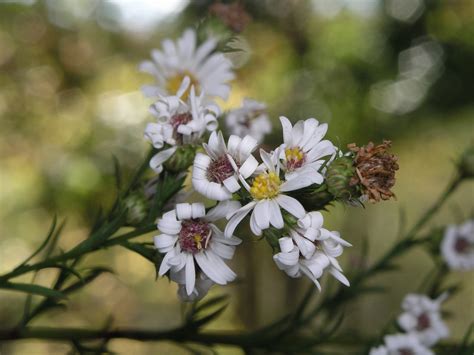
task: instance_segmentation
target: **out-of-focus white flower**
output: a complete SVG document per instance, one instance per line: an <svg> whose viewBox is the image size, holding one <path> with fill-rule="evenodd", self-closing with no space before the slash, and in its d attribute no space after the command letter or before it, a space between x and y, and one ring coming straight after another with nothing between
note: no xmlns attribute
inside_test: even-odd
<svg viewBox="0 0 474 355"><path fill-rule="evenodd" d="M312 118L302 121L298 121L293 127L289 120L281 115L280 120L282 125L284 142L281 147L280 158L282 161L282 165L287 180L304 177L308 184L321 184L324 178L320 171L326 160L334 157L336 153L336 149L332 143L328 140L321 140L326 133L328 128L327 124L320 124L316 119Z"/></svg>
<svg viewBox="0 0 474 355"><path fill-rule="evenodd" d="M280 208L282 208L297 218L303 217L306 213L304 208L298 200L285 194L285 192L293 191L301 188L304 183L304 179L294 179L287 181L280 181L280 166L278 160L279 152L268 153L260 149L260 155L263 163L250 173L254 175L250 186L242 176L240 176L241 182L249 192L253 200L241 208L232 213L227 216L229 220L225 230L226 237L231 236L237 226L248 213L252 211L250 219L250 228L255 235L261 235L262 231L272 226L278 229L283 228L284 222Z"/></svg>
<svg viewBox="0 0 474 355"><path fill-rule="evenodd" d="M349 282L342 272L343 272L336 258L340 256L343 251L343 247L351 246L351 244L342 239L338 232L331 232L326 229L322 228L323 222L323 218L320 212L315 211L307 214L298 221L298 227L291 229L288 237L279 238L280 252L274 255L274 260L280 270L284 271L291 277L298 277L305 275L314 282L318 289L322 289L318 280L326 270L343 284L349 287Z"/></svg>
<svg viewBox="0 0 474 355"><path fill-rule="evenodd" d="M433 346L439 339L446 338L449 334L449 330L442 320L440 312L440 303L448 296L445 294L441 295L438 299L433 300L423 295L413 294L409 294L403 299L402 307L404 311L398 318L398 323L405 332L410 333L417 337L421 343L427 346Z"/></svg>
<svg viewBox="0 0 474 355"><path fill-rule="evenodd" d="M206 131L214 131L217 127L217 117L220 112L219 106L211 102L205 102L202 94L197 97L192 86L188 101L184 101L178 96L174 96L160 97L158 101L151 106L150 110L157 120L155 123L149 123L145 129L145 138L150 141L153 146L158 149L162 149L166 143L169 147L158 152L150 161L150 166L155 172L160 173L163 169L162 164L176 152L177 146L187 144L193 144L199 141Z"/></svg>
<svg viewBox="0 0 474 355"><path fill-rule="evenodd" d="M471 219L459 226L451 225L446 228L441 246L441 253L445 261L451 269L465 271L474 269L474 220Z"/></svg>
<svg viewBox="0 0 474 355"><path fill-rule="evenodd" d="M234 135L230 136L226 147L222 133L213 132L210 137L208 144L203 144L205 150L207 154L201 153L197 153L194 161L192 180L194 189L209 199L220 201L227 200L232 198L232 193L238 191L241 187L237 173L244 178L247 178L254 172L258 165L257 161L251 153L256 149L257 143L255 139L247 135L243 139Z"/></svg>
<svg viewBox="0 0 474 355"><path fill-rule="evenodd" d="M156 84L144 86L142 90L146 96L155 97L162 95L174 95L179 89L185 78L187 83L184 93L184 98L186 98L190 87L194 86L197 92L213 97L217 96L227 100L230 90L228 83L234 78L231 61L219 52L214 52L217 44L216 39L211 38L207 40L201 45L197 45L197 39L196 32L191 29L187 29L179 39L175 42L169 39L163 41L161 50L154 49L151 53L152 60L144 61L139 65L139 69L144 72L151 74L156 79Z"/></svg>
<svg viewBox="0 0 474 355"><path fill-rule="evenodd" d="M185 294L190 297L195 293L198 298L207 287L209 283L196 284L197 270L210 280L220 285L224 285L235 279L236 275L226 264L223 259L229 260L233 257L236 245L240 244L241 240L233 236L225 238L221 230L212 223L220 219L240 207L239 201L226 201L220 203L206 214L204 205L200 203L189 204L185 203L177 204L175 209L164 214L158 221L158 229L162 233L154 237L155 245L159 252L165 254L159 269L159 275L162 276L170 270L170 278L185 286ZM184 281L182 273L184 269Z"/></svg>
<svg viewBox="0 0 474 355"><path fill-rule="evenodd" d="M215 283L204 274L201 273L196 279L195 287L192 292L188 296L186 289L186 285L185 270L184 268L179 271L170 273L170 277L174 282L178 283L178 289L177 294L181 301L186 302L192 302L197 301L203 298L207 294L210 289Z"/></svg>
<svg viewBox="0 0 474 355"><path fill-rule="evenodd" d="M267 112L267 106L261 102L246 98L242 101L242 106L236 109L229 111L225 119L226 126L229 133L241 137L249 135L261 143L266 135L270 133L272 129L272 125Z"/></svg>
<svg viewBox="0 0 474 355"><path fill-rule="evenodd" d="M417 337L411 334L397 334L393 335L389 335L384 337L385 344L376 348L371 349L369 355L401 355L405 354L416 355L433 355L433 352L431 350L420 343Z"/></svg>

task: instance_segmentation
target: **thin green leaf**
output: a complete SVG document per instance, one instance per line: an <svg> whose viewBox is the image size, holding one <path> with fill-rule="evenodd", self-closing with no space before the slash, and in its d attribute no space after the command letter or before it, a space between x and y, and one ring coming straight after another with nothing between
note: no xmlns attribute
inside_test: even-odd
<svg viewBox="0 0 474 355"><path fill-rule="evenodd" d="M112 157L113 158L114 168L114 174L117 191L120 191L122 186L122 176L120 163L118 159L114 154Z"/></svg>
<svg viewBox="0 0 474 355"><path fill-rule="evenodd" d="M49 230L46 237L42 243L37 250L22 263L19 267L26 265L26 264L43 250L46 246L52 237L53 237L57 222L57 216L55 215L52 222Z"/></svg>
<svg viewBox="0 0 474 355"><path fill-rule="evenodd" d="M198 319L199 320L193 320L191 324L191 326L195 328L199 328L210 322L216 318L227 308L228 304L225 304L213 312L208 315Z"/></svg>
<svg viewBox="0 0 474 355"><path fill-rule="evenodd" d="M49 288L33 284L17 283L5 282L7 283L0 284L0 289L6 289L15 291L24 292L30 294L38 295L42 296L62 299L66 298L65 294L59 291Z"/></svg>
<svg viewBox="0 0 474 355"><path fill-rule="evenodd" d="M230 298L229 297L228 295L222 295L210 298L205 301L201 302L198 303L194 309L194 314L204 311L208 309L213 306L217 305L226 301Z"/></svg>
<svg viewBox="0 0 474 355"><path fill-rule="evenodd" d="M464 336L459 350L458 355L471 355L473 350L474 344L470 345L469 344L470 339L472 334L474 331L474 322L470 324L470 325Z"/></svg>
<svg viewBox="0 0 474 355"><path fill-rule="evenodd" d="M105 267L96 267L89 270L88 270L86 274L82 276L81 281L78 281L70 285L61 291L65 294L69 294L78 290L82 288L93 281L99 276L104 273L112 273L113 275L113 270L110 269Z"/></svg>

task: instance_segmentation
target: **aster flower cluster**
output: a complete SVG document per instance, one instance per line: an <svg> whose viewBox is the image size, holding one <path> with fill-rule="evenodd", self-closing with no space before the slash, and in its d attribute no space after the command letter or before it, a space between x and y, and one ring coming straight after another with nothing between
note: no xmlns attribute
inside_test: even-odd
<svg viewBox="0 0 474 355"><path fill-rule="evenodd" d="M448 337L450 331L442 320L440 307L442 302L446 300L448 294L444 293L436 299L431 299L423 294L408 294L404 299L402 303L403 313L396 319L399 326L405 333L389 335L384 338L384 345L371 349L370 355L399 354L434 354L430 348L441 339Z"/></svg>
<svg viewBox="0 0 474 355"><path fill-rule="evenodd" d="M248 229L257 237L263 237L274 249L273 259L278 268L293 278L306 276L321 290L320 278L327 272L345 285L350 286L337 259L350 244L342 238L338 232L325 229L322 208L318 197L312 196L309 204L300 196L325 187L333 192L339 189L327 177L329 167L345 156L325 136L329 126L313 118L298 121L294 126L287 117L280 117L283 135L281 144L270 151L259 148L266 134L271 133L272 127L266 105L253 99L245 98L240 107L225 113L225 126L228 137L218 130L218 120L222 117L220 107L213 101L216 97L227 98L230 92L229 81L235 78L230 61L216 49L217 41L211 38L198 45L196 31L186 30L178 41L164 40L161 50L153 50L152 61L142 62L140 69L154 76L156 85L144 87L144 93L156 99L149 109L156 121L148 124L144 135L156 151L150 162L151 168L158 174L168 171L178 172L182 175L189 171L193 190L209 201L214 201L214 207L207 211L203 203L177 203L157 221L159 233L155 238L155 247L164 256L159 269L159 275L166 275L179 285L178 293L184 301L202 298L213 284L225 285L235 279L236 275L225 262L233 258L236 246L242 241L233 234L248 215ZM375 200L390 198L396 167L395 158L386 154L388 143L383 146L362 148L350 164L347 184L361 187L355 192L370 191ZM373 176L378 173L385 176L387 171L391 175L383 181ZM222 230L216 224L218 220L226 220Z"/></svg>

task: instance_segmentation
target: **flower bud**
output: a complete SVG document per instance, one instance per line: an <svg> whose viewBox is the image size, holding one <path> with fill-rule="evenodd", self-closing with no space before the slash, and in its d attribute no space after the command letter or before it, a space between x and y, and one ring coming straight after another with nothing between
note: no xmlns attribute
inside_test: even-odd
<svg viewBox="0 0 474 355"><path fill-rule="evenodd" d="M326 177L327 189L328 191L335 199L348 201L359 197L360 193L355 185L351 184L353 178L356 173L352 158L350 157L344 156L336 159L328 166Z"/></svg>
<svg viewBox="0 0 474 355"><path fill-rule="evenodd" d="M184 145L178 147L176 151L164 164L165 169L171 172L179 172L184 171L190 166L191 166L194 160L196 148L192 145Z"/></svg>
<svg viewBox="0 0 474 355"><path fill-rule="evenodd" d="M148 203L143 195L138 193L134 193L127 197L124 202L124 205L127 210L126 217L126 222L131 225L135 225L141 223L147 215Z"/></svg>
<svg viewBox="0 0 474 355"><path fill-rule="evenodd" d="M466 178L473 178L474 176L474 146L471 146L465 150L461 157L458 165L461 176L461 177Z"/></svg>

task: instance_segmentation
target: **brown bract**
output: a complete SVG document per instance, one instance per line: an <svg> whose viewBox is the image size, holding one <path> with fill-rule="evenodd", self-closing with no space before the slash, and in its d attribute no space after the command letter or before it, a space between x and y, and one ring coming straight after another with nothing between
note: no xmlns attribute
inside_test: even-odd
<svg viewBox="0 0 474 355"><path fill-rule="evenodd" d="M215 3L209 7L209 13L217 17L227 26L235 32L239 33L243 31L248 23L251 21L251 17L245 10L242 4L235 2L231 4L226 4L217 2L219 3Z"/></svg>
<svg viewBox="0 0 474 355"><path fill-rule="evenodd" d="M348 148L355 153L354 164L356 171L356 175L351 178L350 186L360 185L362 191L368 198L372 202L378 202L381 200L387 200L396 195L390 189L395 185L395 173L399 168L397 161L399 160L395 155L388 153L392 141L386 141L379 145L375 145L371 142L365 146L359 147L354 143L348 145Z"/></svg>

